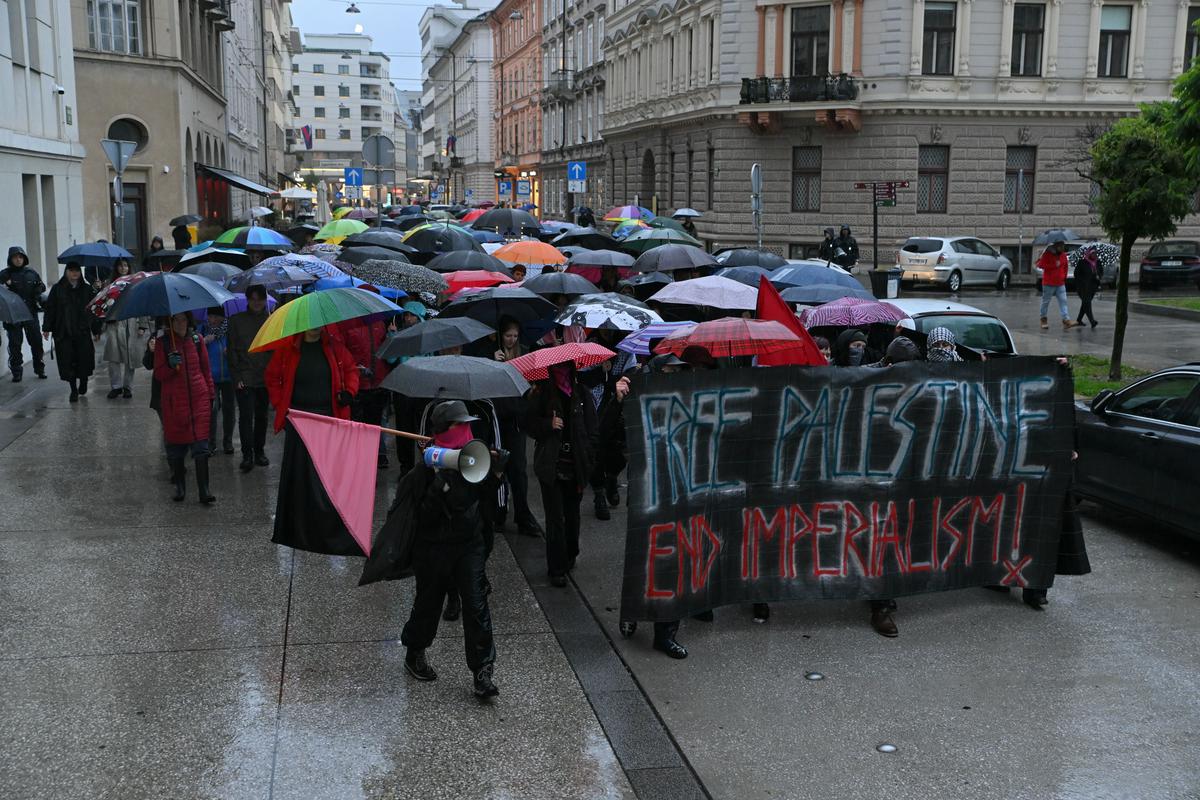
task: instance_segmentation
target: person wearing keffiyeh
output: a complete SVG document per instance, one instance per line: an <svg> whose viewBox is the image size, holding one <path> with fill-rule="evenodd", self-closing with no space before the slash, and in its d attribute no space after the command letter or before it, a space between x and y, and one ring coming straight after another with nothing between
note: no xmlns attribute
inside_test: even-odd
<svg viewBox="0 0 1200 800"><path fill-rule="evenodd" d="M926 360L930 362L963 362L962 357L956 352L956 342L953 332L945 327L936 327L928 334Z"/></svg>

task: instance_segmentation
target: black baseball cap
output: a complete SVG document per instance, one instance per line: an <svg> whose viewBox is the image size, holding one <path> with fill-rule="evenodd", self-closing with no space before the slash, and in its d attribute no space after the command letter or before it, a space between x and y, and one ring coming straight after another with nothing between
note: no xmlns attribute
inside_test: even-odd
<svg viewBox="0 0 1200 800"><path fill-rule="evenodd" d="M445 431L454 424L467 423L479 421L479 418L469 414L463 401L454 400L443 402L436 406L432 413L431 420L434 431L438 433Z"/></svg>

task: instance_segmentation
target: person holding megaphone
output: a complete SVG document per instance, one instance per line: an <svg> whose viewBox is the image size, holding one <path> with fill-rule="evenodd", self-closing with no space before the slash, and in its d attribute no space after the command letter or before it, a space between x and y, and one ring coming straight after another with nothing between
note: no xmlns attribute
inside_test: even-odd
<svg viewBox="0 0 1200 800"><path fill-rule="evenodd" d="M496 696L499 692L493 681L495 651L485 575L486 549L483 534L486 521L481 502L483 493L490 490L484 478L503 473L507 454L503 451L492 451L473 436L471 424L479 419L469 414L464 402L457 400L440 402L432 411L433 440L425 448L424 457L404 480L412 482L416 520L412 562L416 593L408 622L403 629L401 641L406 647L405 668L417 680L432 681L438 677L424 654L435 638L446 594L461 596L466 659L474 679L474 693L480 700Z"/></svg>

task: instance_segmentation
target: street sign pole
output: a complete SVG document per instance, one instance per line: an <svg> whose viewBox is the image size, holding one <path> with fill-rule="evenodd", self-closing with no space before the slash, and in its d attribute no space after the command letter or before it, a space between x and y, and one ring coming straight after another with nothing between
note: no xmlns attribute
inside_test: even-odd
<svg viewBox="0 0 1200 800"><path fill-rule="evenodd" d="M879 202L877 198L878 183L872 183L873 230L872 242L873 246L873 269L877 271L879 267L878 254L878 214Z"/></svg>
<svg viewBox="0 0 1200 800"><path fill-rule="evenodd" d="M122 177L129 160L136 150L137 144L131 141L107 139L101 139L101 145L116 174L113 183L113 220L115 228L113 238L114 243L121 247L125 246L124 239L123 188Z"/></svg>
<svg viewBox="0 0 1200 800"><path fill-rule="evenodd" d="M1023 203L1022 199L1023 189L1023 169L1019 169L1017 175L1016 200L1018 212L1018 234L1017 273L1023 272Z"/></svg>
<svg viewBox="0 0 1200 800"><path fill-rule="evenodd" d="M751 170L751 203L753 223L757 233L757 248L762 251L763 243L762 218L762 203L761 199L762 181L761 164L753 163Z"/></svg>

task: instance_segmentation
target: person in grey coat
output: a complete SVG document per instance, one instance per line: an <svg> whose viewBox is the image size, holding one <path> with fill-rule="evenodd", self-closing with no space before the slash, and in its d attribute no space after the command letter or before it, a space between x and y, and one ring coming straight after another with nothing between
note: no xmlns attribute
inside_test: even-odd
<svg viewBox="0 0 1200 800"><path fill-rule="evenodd" d="M247 310L228 317L227 356L237 401L239 434L242 452L241 471L248 472L256 466L264 467L271 464L265 454L267 426L268 395L264 374L273 353L250 353L249 348L268 316L266 290L261 286L251 286L246 290Z"/></svg>
<svg viewBox="0 0 1200 800"><path fill-rule="evenodd" d="M151 322L147 317L105 322L105 342L102 356L107 365L110 388L106 399L115 399L123 396L126 400L132 397L131 386L135 369L142 363L142 355L146 347ZM123 258L115 263L111 282L130 274L130 266Z"/></svg>

